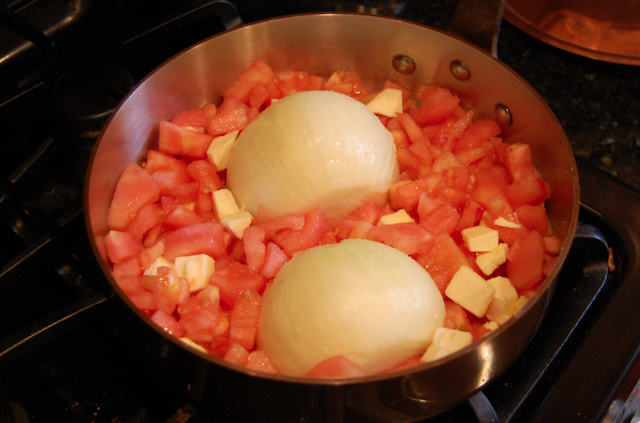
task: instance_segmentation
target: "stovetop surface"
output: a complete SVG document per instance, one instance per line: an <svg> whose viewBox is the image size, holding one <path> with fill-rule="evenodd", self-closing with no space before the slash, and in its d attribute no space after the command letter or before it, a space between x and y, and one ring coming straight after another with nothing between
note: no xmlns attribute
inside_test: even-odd
<svg viewBox="0 0 640 423"><path fill-rule="evenodd" d="M207 12L188 10L210 3L205 1L176 2L164 0L149 15L147 2L86 2L86 15L55 38L56 50L43 52L37 67L0 90L0 119L6 131L4 142L11 142L11 154L1 155L0 218L12 224L0 226L0 253L3 284L0 288L0 346L12 345L7 340L28 321L37 322L29 329L36 332L49 322L58 328L42 341L26 342L30 347L5 351L2 358L11 363L0 368L0 422L10 414L35 422L61 421L82 422L226 421L212 410L205 410L146 366L145 359L129 349L108 316L111 301L83 233L82 198L84 167L67 167L68 160L86 164L93 143L89 132L99 130L102 117L78 116L62 120L50 111L56 79L71 65L106 61L124 69L132 78L118 81L121 93L174 53L222 29L222 24ZM504 23L498 49L500 57L539 92L559 119L578 158L582 192L581 227L588 237L575 243L562 275L548 315L529 348L510 370L484 391L501 422L556 421L598 421L637 356L640 325L635 314L640 296L634 283L623 283L638 276L640 186L638 105L640 100L640 80L634 67L598 62L553 48ZM234 2L245 22L291 13L330 10L334 1L272 2L241 0ZM396 15L444 30L458 2L446 0L425 4L416 1L396 2ZM466 404L428 421L436 422L474 421L473 408ZM72 35L99 21L104 21L81 42ZM38 1L5 3L13 11L26 11ZM47 319L61 307L72 317ZM157 25L167 18L162 13L173 16L172 25ZM343 9L357 7L357 2L342 2ZM190 27L179 37L174 36L176 28ZM114 100L108 96L102 105L111 108ZM85 110L85 105L67 105L75 110ZM615 268L606 260L611 250ZM28 266L12 266L20 260L26 261ZM75 320L74 314L93 317Z"/></svg>

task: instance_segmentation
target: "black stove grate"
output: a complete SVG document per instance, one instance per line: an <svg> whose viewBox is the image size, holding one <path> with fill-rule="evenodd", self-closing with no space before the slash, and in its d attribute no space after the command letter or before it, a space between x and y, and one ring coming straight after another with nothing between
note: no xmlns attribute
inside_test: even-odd
<svg viewBox="0 0 640 423"><path fill-rule="evenodd" d="M176 52L238 22L225 6L213 1L195 0L183 2L173 0L126 2L91 2L86 20L62 34L51 33L56 51L36 51L43 58L27 71L8 72L16 78L3 79L0 92L10 93L0 100L0 123L6 130L1 141L6 153L0 157L0 320L0 421L33 422L229 422L226 418L194 402L170 383L161 379L119 333L117 324L112 317L115 299L95 260L86 236L82 204L84 173L95 137L109 112L130 86ZM548 421L583 421L598 422L638 355L640 327L634 314L638 292L640 235L639 193L579 162L583 201L579 234L562 271L546 317L528 349L508 371L477 396L443 414L427 420L432 423L499 421L505 423ZM101 110L82 115L67 112L85 109L83 105L65 103L70 93L61 82L89 64L96 74L103 68L125 70L124 79L100 81L96 89L108 93ZM246 9L257 14L252 20L298 11L300 6L285 2L266 10L260 1ZM72 38L67 35L102 21L89 36ZM38 6L38 0L7 7L15 12ZM417 8L414 2L398 2L405 15ZM445 1L442 5L448 13L450 5Z"/></svg>

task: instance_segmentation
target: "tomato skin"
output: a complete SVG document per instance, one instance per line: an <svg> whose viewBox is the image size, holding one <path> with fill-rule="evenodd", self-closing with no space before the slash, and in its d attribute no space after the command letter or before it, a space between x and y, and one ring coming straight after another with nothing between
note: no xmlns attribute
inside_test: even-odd
<svg viewBox="0 0 640 423"><path fill-rule="evenodd" d="M108 211L108 224L111 229L120 231L125 229L139 210L146 205L157 202L160 197L160 191L156 183L147 172L138 165L134 163L129 163L125 168L116 186L113 198Z"/></svg>
<svg viewBox="0 0 640 423"><path fill-rule="evenodd" d="M173 260L177 257L199 254L207 254L215 259L226 255L226 246L224 236L224 229L221 224L212 222L205 222L184 227L171 232L166 238L165 243L165 251L164 256L169 260Z"/></svg>

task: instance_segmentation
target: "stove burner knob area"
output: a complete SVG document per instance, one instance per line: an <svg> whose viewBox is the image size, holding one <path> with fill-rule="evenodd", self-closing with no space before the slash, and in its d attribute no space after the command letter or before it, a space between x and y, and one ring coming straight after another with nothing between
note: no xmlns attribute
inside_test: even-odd
<svg viewBox="0 0 640 423"><path fill-rule="evenodd" d="M62 130L73 136L88 139L97 138L107 119L122 99L134 87L134 79L126 70L117 65L106 63L90 63L76 66L66 71L55 83L52 90L52 101L59 118L59 124Z"/></svg>

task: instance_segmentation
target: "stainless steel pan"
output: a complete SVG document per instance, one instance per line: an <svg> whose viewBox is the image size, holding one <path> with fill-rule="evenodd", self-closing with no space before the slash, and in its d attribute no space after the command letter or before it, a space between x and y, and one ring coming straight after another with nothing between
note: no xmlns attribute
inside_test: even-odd
<svg viewBox="0 0 640 423"><path fill-rule="evenodd" d="M509 367L527 346L543 316L576 229L579 204L579 189L575 161L563 130L550 109L526 82L492 55L459 38L428 27L393 18L352 14L312 14L279 18L248 25L222 33L191 47L160 66L136 86L109 119L94 150L86 180L85 212L88 231L97 258L125 310L125 328L154 365L198 400L209 403L218 410L241 421L350 421L414 421L440 413L474 395ZM180 110L200 107L219 98L220 91L240 72L259 57L276 69L292 68L325 75L336 69L357 71L371 89L388 78L407 86L433 83L448 87L460 96L464 104L476 110L476 117L497 118L503 127L503 137L510 142L524 142L531 145L535 163L552 188L547 207L553 226L564 242L557 264L536 294L512 319L489 335L458 352L438 361L395 373L348 380L322 381L277 375L266 375L240 368L186 346L151 323L150 319L136 308L117 286L110 273L103 239L107 232L107 210L118 178L127 162L141 160L156 141L158 121L169 119ZM489 26L484 32L495 34L496 27Z"/></svg>

